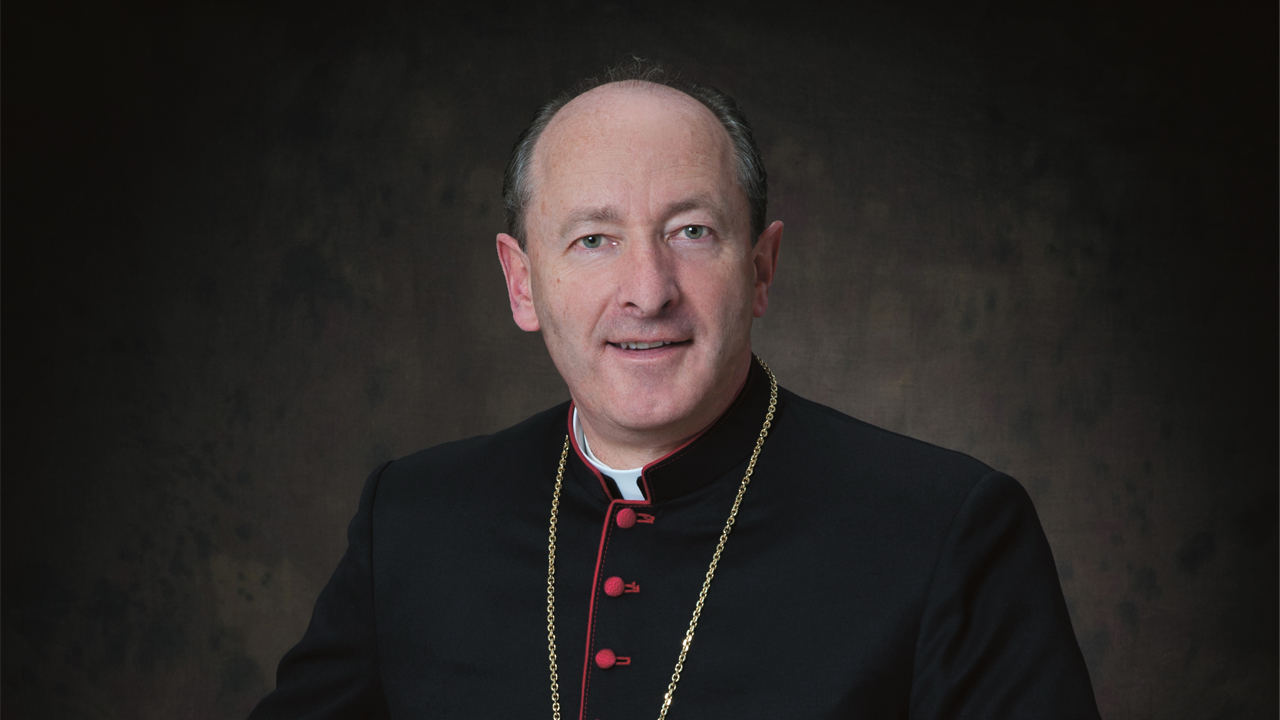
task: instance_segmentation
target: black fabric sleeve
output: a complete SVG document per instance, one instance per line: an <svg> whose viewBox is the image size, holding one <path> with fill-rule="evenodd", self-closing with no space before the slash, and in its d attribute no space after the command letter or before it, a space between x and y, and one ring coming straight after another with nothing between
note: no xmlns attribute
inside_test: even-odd
<svg viewBox="0 0 1280 720"><path fill-rule="evenodd" d="M1001 473L991 472L976 483L954 519L936 564L921 622L914 664L910 717L923 719L964 718L1095 718L1099 717L1088 673L1070 622L1051 552L1031 500L1018 482Z"/></svg>
<svg viewBox="0 0 1280 720"><path fill-rule="evenodd" d="M278 667L276 689L260 702L250 715L250 720L382 718L388 715L379 677L371 566L373 505L379 478L390 462L374 470L365 484L357 513L348 526L348 549L316 603L308 629L301 641L284 656Z"/></svg>

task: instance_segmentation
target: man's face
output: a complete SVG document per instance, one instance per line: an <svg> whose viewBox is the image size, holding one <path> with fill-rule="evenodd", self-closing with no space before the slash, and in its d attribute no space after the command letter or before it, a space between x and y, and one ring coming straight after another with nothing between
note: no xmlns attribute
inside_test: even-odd
<svg viewBox="0 0 1280 720"><path fill-rule="evenodd" d="M687 95L653 85L613 84L577 97L557 114L538 141L532 164L532 201L526 217L527 256L508 235L498 237L516 321L524 330L541 330L551 356L582 412L599 431L614 434L674 433L680 438L700 431L728 405L749 369L751 318L764 314L781 225L776 223L753 248L747 198L736 182L733 149L726 131L707 109ZM520 283L521 262L528 284Z"/></svg>

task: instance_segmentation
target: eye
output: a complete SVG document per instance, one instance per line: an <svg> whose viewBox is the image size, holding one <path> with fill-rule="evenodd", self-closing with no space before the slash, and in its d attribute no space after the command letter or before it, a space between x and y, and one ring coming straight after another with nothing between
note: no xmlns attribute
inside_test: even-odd
<svg viewBox="0 0 1280 720"><path fill-rule="evenodd" d="M587 249L594 249L598 248L603 244L604 236L600 235L589 235L580 239L580 243Z"/></svg>
<svg viewBox="0 0 1280 720"><path fill-rule="evenodd" d="M709 232L709 227L698 225L690 225L683 228L681 232L683 236L688 239L703 239Z"/></svg>

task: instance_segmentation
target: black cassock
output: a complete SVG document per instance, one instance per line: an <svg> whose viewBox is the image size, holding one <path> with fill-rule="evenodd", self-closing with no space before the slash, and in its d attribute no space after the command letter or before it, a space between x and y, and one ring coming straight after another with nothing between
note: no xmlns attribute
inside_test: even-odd
<svg viewBox="0 0 1280 720"><path fill-rule="evenodd" d="M708 596L670 711L670 718L1098 718L1090 681L1071 626L1050 551L1031 501L1017 481L964 455L889 433L780 389L777 412ZM572 415L567 403L496 434L436 446L379 468L369 478L349 530L349 548L320 597L305 637L280 662L276 689L255 708L252 718L526 718L551 716L547 626L547 539L556 469ZM769 378L754 360L747 383L718 423L685 447L646 467L641 482L647 501L629 502L572 447L564 476L558 531L555 616L562 718L605 720L656 717L713 553L762 425L769 401ZM606 669L595 660L603 649L618 659Z"/></svg>

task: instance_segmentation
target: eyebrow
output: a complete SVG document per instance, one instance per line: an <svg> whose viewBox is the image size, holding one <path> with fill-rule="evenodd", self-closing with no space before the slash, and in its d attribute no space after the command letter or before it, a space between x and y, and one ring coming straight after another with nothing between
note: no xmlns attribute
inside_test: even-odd
<svg viewBox="0 0 1280 720"><path fill-rule="evenodd" d="M579 209L570 214L562 225L561 230L561 235L565 235L574 227L584 224L604 223L621 224L623 220L621 212L615 206L599 206ZM662 217L667 218L692 210L704 209L710 211L719 221L721 214L716 204L709 195L700 194L675 202L667 206L662 213Z"/></svg>
<svg viewBox="0 0 1280 720"><path fill-rule="evenodd" d="M579 209L570 214L561 227L561 235L566 235L571 228L584 224L605 223L619 224L622 222L621 213L613 206L601 206Z"/></svg>
<svg viewBox="0 0 1280 720"><path fill-rule="evenodd" d="M710 211L719 218L719 212L716 204L710 196L700 194L669 205L665 210L664 217L668 218L688 211L702 209Z"/></svg>

